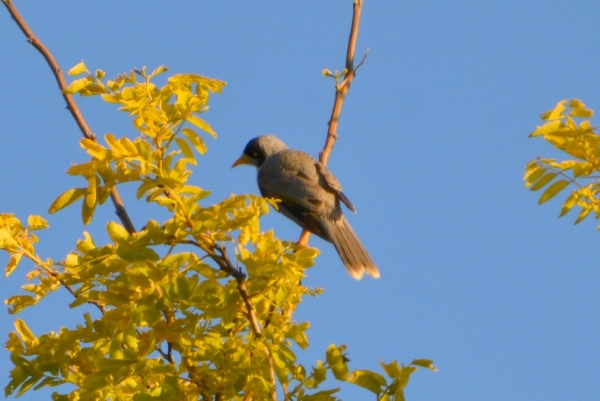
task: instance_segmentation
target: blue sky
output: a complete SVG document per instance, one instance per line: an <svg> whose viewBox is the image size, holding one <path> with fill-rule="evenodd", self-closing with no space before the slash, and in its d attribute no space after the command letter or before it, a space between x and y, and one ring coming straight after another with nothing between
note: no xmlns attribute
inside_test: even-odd
<svg viewBox="0 0 600 401"><path fill-rule="evenodd" d="M590 0L570 3L555 1L365 1L357 52L359 58L368 47L371 52L352 85L342 113L338 141L328 164L359 212L348 219L379 266L382 279L355 281L346 273L333 247L313 236L310 243L323 251L305 283L327 289L318 299L307 299L296 314L296 320L311 320L310 350L300 357L307 365L321 358L330 343L348 344L352 369L378 369L378 360L408 362L415 358L433 359L440 372L418 371L406 389L407 400L597 400L599 395L600 276L597 222L587 221L573 227L574 216L557 219L563 195L540 207L537 195L523 189L522 176L525 163L539 155L560 156L541 140L526 137L540 123L539 114L566 98L579 98L596 111L600 110L598 55L600 2ZM65 70L83 60L90 69L102 68L111 77L135 67L167 65L172 73L194 72L227 81L224 93L213 97L206 119L220 135L196 168L195 184L212 191L215 202L234 193L258 193L253 169L229 169L249 139L263 133L274 133L292 147L317 155L323 145L334 94L331 80L320 75L323 68L343 70L351 13L351 1L307 2L92 2L66 1L46 3L16 1L23 16ZM71 163L87 159L78 142L81 135L67 111L48 67L2 8L0 15L0 102L2 140L0 212L12 212L22 219L33 213L50 218L51 230L41 233L40 254L59 259L69 252L86 229L103 243L106 223L115 218L111 205L99 209L90 227L82 227L78 206L47 216L47 208L57 195L82 183L64 173ZM85 307L69 310L66 290L57 292L39 307L21 314L37 334L79 322ZM77 99L95 134L135 135L127 115L95 98ZM296 239L300 232L294 224L274 212L263 220L263 229L274 228L281 239ZM134 204L133 188L122 188L125 201L137 227L154 215ZM19 291L27 268L23 265L8 279L0 280L2 299ZM367 391L344 385L340 397L345 400L373 399ZM10 365L7 352L0 353L0 383L5 386ZM13 317L0 311L0 339L12 330ZM41 394L28 394L20 399L37 401Z"/></svg>

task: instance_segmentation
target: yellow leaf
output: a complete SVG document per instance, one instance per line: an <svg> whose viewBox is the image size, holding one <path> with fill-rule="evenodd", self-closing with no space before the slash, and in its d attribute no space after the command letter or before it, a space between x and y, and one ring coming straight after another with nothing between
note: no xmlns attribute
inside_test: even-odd
<svg viewBox="0 0 600 401"><path fill-rule="evenodd" d="M563 171L565 171L573 168L579 164L579 162L572 160L568 160L559 163L555 163L554 166L555 167L560 169Z"/></svg>
<svg viewBox="0 0 600 401"><path fill-rule="evenodd" d="M86 150L88 154L101 160L105 159L107 154L107 149L101 145L94 141L86 138L80 139L80 146Z"/></svg>
<svg viewBox="0 0 600 401"><path fill-rule="evenodd" d="M592 209L591 205L586 205L581 211L579 215L574 224L576 225L578 224L584 219L588 216Z"/></svg>
<svg viewBox="0 0 600 401"><path fill-rule="evenodd" d="M20 319L16 319L15 322L15 327L17 332L20 336L23 341L28 342L35 340L35 336L27 326L24 321Z"/></svg>
<svg viewBox="0 0 600 401"><path fill-rule="evenodd" d="M87 188L74 188L68 190L59 196L51 205L48 210L50 214L54 213L71 204L76 201L87 193Z"/></svg>
<svg viewBox="0 0 600 401"><path fill-rule="evenodd" d="M573 192L567 199L564 204L560 214L559 217L562 217L568 213L574 206L577 202L577 197L576 192Z"/></svg>
<svg viewBox="0 0 600 401"><path fill-rule="evenodd" d="M201 154L202 154L206 153L207 149L207 148L203 140L198 135L195 131L189 128L183 128L182 132L188 139L194 148Z"/></svg>
<svg viewBox="0 0 600 401"><path fill-rule="evenodd" d="M553 172L549 172L539 179L531 188L532 191L536 191L540 189L547 184L555 177L556 177L557 173Z"/></svg>
<svg viewBox="0 0 600 401"><path fill-rule="evenodd" d="M121 145L125 149L129 156L137 155L138 151L135 145L130 139L126 137L122 137L119 141Z"/></svg>
<svg viewBox="0 0 600 401"><path fill-rule="evenodd" d="M557 121L552 121L536 128L536 130L531 133L530 133L529 137L533 137L545 135L552 133L564 127L564 124L559 120L555 120Z"/></svg>
<svg viewBox="0 0 600 401"><path fill-rule="evenodd" d="M126 153L124 148L118 139L108 132L105 136L105 139L108 144L116 155L116 156L120 156L124 153Z"/></svg>
<svg viewBox="0 0 600 401"><path fill-rule="evenodd" d="M573 99L571 102L571 107L573 108L570 114L574 117L587 118L591 118L593 115L593 111L585 106L581 101L577 99Z"/></svg>
<svg viewBox="0 0 600 401"><path fill-rule="evenodd" d="M102 94L101 96L105 102L106 101L108 103L120 103L119 98L113 95L109 94ZM110 84L110 81L109 82Z"/></svg>
<svg viewBox="0 0 600 401"><path fill-rule="evenodd" d="M587 162L580 162L574 166L573 173L573 174L575 178L579 177L583 175L587 175L594 171L594 167L591 163Z"/></svg>
<svg viewBox="0 0 600 401"><path fill-rule="evenodd" d="M531 186L531 184L541 177L546 171L546 169L541 166L535 166L535 167L527 169L525 174L524 179L526 182L525 186L527 187Z"/></svg>
<svg viewBox="0 0 600 401"><path fill-rule="evenodd" d="M82 202L82 220L84 224L84 225L88 225L91 221L93 217L95 211L96 205L94 202L92 206L88 206L88 202Z"/></svg>
<svg viewBox="0 0 600 401"><path fill-rule="evenodd" d="M97 178L96 174L93 174L88 180L89 185L88 186L86 193L86 197L85 202L90 208L94 205L96 204L97 198Z"/></svg>
<svg viewBox="0 0 600 401"><path fill-rule="evenodd" d="M151 76L155 76L157 75L165 72L168 71L168 67L164 66L159 66L152 72Z"/></svg>
<svg viewBox="0 0 600 401"><path fill-rule="evenodd" d="M544 120L554 120L558 119L562 117L562 114L566 107L565 107L568 102L568 100L561 100L553 110L542 113L541 118Z"/></svg>
<svg viewBox="0 0 600 401"><path fill-rule="evenodd" d="M187 120L194 125L216 138L218 136L217 135L210 126L210 125L203 120L196 116L192 115L190 116L189 116Z"/></svg>
<svg viewBox="0 0 600 401"><path fill-rule="evenodd" d="M28 226L29 230L37 230L44 229L49 227L48 223L49 222L40 216L29 216L28 221Z"/></svg>
<svg viewBox="0 0 600 401"><path fill-rule="evenodd" d="M192 150L188 143L185 139L181 138L176 138L175 140L177 144L181 150L185 158L189 163L193 165L197 165L197 163Z"/></svg>
<svg viewBox="0 0 600 401"><path fill-rule="evenodd" d="M70 69L67 73L70 76L75 76L87 71L87 69L83 61L82 61Z"/></svg>
<svg viewBox="0 0 600 401"><path fill-rule="evenodd" d="M129 236L128 231L121 225L113 221L110 221L107 226L107 231L112 241L116 243L122 242L126 240Z"/></svg>
<svg viewBox="0 0 600 401"><path fill-rule="evenodd" d="M541 196L539 200L539 204L541 204L551 199L555 196L570 183L566 180L560 180L555 182L549 187L546 190Z"/></svg>
<svg viewBox="0 0 600 401"><path fill-rule="evenodd" d="M83 96L89 96L101 94L106 94L108 91L106 87L103 84L99 83L89 83L91 84L87 85L79 91L80 95Z"/></svg>
<svg viewBox="0 0 600 401"><path fill-rule="evenodd" d="M201 85L208 90L215 92L221 92L226 83L223 81L206 77L196 74L179 74L168 78L168 83L181 83L196 82Z"/></svg>
<svg viewBox="0 0 600 401"><path fill-rule="evenodd" d="M17 253L12 255L5 269L5 277L8 277L14 270L17 266L23 254L21 253Z"/></svg>
<svg viewBox="0 0 600 401"><path fill-rule="evenodd" d="M72 82L71 83L63 92L71 94L77 93L78 92L90 84L94 81L92 77L88 76L80 79L78 79Z"/></svg>

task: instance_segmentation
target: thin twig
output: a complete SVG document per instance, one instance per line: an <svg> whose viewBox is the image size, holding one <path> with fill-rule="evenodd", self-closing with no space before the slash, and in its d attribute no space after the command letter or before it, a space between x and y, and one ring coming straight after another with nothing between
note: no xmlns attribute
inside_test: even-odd
<svg viewBox="0 0 600 401"><path fill-rule="evenodd" d="M339 120L341 114L343 102L347 94L358 69L359 69L367 58L368 50L365 53L362 60L355 69L354 62L355 52L362 9L363 0L355 0L353 3L353 15L347 50L344 78L341 83L336 82L336 90L334 103L330 119L328 123L328 130L325 143L323 150L319 155L319 161L326 167L330 155L338 136L337 131ZM298 241L299 245L307 246L310 232L304 229Z"/></svg>
<svg viewBox="0 0 600 401"><path fill-rule="evenodd" d="M66 284L66 282L59 276L58 272L54 271L54 272L47 270L48 274L55 278L55 279L61 283L64 288L76 298L78 298L78 296L70 285ZM88 300L87 303L94 305L100 310L103 315L106 311L104 306L98 301L94 300Z"/></svg>
<svg viewBox="0 0 600 401"><path fill-rule="evenodd" d="M26 37L28 42L34 46L41 54L45 59L53 73L66 103L68 109L85 138L92 140L96 143L96 137L88 125L83 116L72 95L64 91L68 87L62 71L51 52L43 45L26 23L15 7L11 0L2 0L3 3L12 17ZM113 188L111 192L111 199L116 210L117 215L126 229L131 234L136 231L116 188Z"/></svg>

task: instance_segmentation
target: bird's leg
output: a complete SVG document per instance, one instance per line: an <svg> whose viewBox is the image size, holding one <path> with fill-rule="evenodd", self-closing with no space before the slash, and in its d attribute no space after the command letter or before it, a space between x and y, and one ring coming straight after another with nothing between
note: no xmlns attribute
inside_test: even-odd
<svg viewBox="0 0 600 401"><path fill-rule="evenodd" d="M298 241L298 244L304 247L308 247L308 241L310 236L310 232L307 230L303 230L301 235Z"/></svg>

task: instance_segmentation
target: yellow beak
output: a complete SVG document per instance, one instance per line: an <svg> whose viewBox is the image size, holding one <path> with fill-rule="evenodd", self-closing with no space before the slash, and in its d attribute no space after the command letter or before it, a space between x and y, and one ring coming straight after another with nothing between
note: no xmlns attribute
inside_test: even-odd
<svg viewBox="0 0 600 401"><path fill-rule="evenodd" d="M252 159L246 155L244 154L243 154L232 164L231 168L233 168L239 165L244 164L250 164L250 163Z"/></svg>

